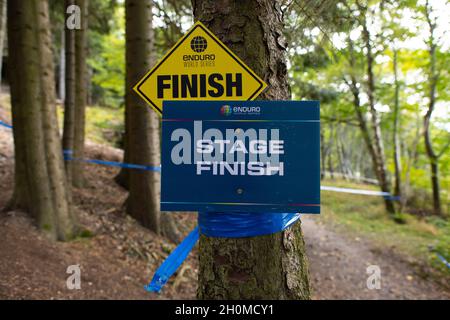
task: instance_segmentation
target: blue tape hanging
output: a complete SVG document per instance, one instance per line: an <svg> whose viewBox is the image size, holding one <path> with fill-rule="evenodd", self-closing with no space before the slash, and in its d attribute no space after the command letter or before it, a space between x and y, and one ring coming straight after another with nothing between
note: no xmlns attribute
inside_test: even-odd
<svg viewBox="0 0 450 320"><path fill-rule="evenodd" d="M195 245L199 237L200 233L210 237L237 238L260 236L279 232L284 230L300 219L300 214L296 213L234 213L212 212L200 212L198 216L198 222L199 226L194 229L166 259L156 271L149 285L145 287L147 291L154 292L159 292L184 261Z"/></svg>
<svg viewBox="0 0 450 320"><path fill-rule="evenodd" d="M162 264L157 270L154 275L152 280L149 285L145 287L146 290L152 292L159 292L173 274L185 260L195 245L199 238L199 229L197 226L180 244L169 256Z"/></svg>
<svg viewBox="0 0 450 320"><path fill-rule="evenodd" d="M10 129L14 128L12 126L2 121L0 121L0 126L6 127L6 128Z"/></svg>
<svg viewBox="0 0 450 320"><path fill-rule="evenodd" d="M441 254L437 253L436 254L436 255L442 263L448 267L449 269L450 267L450 262L447 261Z"/></svg>
<svg viewBox="0 0 450 320"><path fill-rule="evenodd" d="M80 161L82 162L95 164L109 166L124 168L131 169L135 169L147 171L151 171L160 172L162 167L158 166L153 166L133 164L119 162L111 161L107 161L95 159L88 159L76 158L72 157L73 151L71 150L64 150L63 152L64 156L64 160L69 161Z"/></svg>

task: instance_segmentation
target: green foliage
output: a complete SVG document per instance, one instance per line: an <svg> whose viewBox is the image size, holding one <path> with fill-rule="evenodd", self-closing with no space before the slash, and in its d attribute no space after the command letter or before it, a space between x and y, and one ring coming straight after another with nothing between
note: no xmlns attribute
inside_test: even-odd
<svg viewBox="0 0 450 320"><path fill-rule="evenodd" d="M92 141L97 143L109 145L115 147L122 147L122 141L124 130L124 108L112 108L96 106L92 106L86 109L86 130L88 138Z"/></svg>
<svg viewBox="0 0 450 320"><path fill-rule="evenodd" d="M114 23L109 25L109 33L103 34L91 29L90 34L91 49L93 48L94 53L90 55L88 62L93 71L92 82L92 94L94 103L104 106L119 108L124 105L125 83L125 36L124 13L124 9L120 7L114 11Z"/></svg>
<svg viewBox="0 0 450 320"><path fill-rule="evenodd" d="M343 149L353 171L369 177L374 177L370 157L366 152L362 160L354 154L365 150L363 137L357 127L358 123L353 102L355 98L350 86L351 80L355 81L358 88L362 113L369 119L368 108L367 66L368 60L364 35L362 31L365 24L368 28L374 61L375 90L374 94L375 104L379 114L388 169L392 179L394 173L393 148L393 113L395 92L393 63L394 49L398 54L400 123L399 133L401 144L402 176L407 192L408 206L423 214L432 210L430 167L426 154L422 135L424 114L427 109L430 83L429 74L430 59L428 48L427 27L423 2L413 0L393 1L374 0L369 2L349 1L326 2L325 9L321 2L308 1L301 5L294 2L285 12L288 27L286 35L291 45L289 50L291 87L294 99L317 99L321 101L322 136L324 145L323 151L327 157L326 170L343 171ZM444 48L450 45L448 34L436 38L436 61L439 77L437 85L437 104L431 127L432 142L437 154L441 155L439 159L441 195L444 206L450 195L450 148L448 144L450 140L449 112L450 102L449 96L450 82L448 67L450 63L450 52ZM444 12L435 12L438 17ZM448 211L448 205L443 209Z"/></svg>

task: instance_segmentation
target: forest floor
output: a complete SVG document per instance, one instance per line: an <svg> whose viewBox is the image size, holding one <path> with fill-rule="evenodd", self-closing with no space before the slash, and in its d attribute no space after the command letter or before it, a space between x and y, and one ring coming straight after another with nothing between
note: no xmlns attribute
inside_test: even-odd
<svg viewBox="0 0 450 320"><path fill-rule="evenodd" d="M81 237L66 243L51 241L35 228L33 222L26 214L16 211L0 213L0 299L195 299L197 278L197 248L193 251L181 269L170 281L160 294L148 293L144 289L154 271L176 245L145 229L124 214L123 204L127 193L113 182L113 178L119 171L115 168L85 165L86 188L74 190L74 199L80 224L84 231ZM323 217L328 216L333 217L332 202L324 201L324 215L303 217L303 227L310 265L311 281L315 299L450 299L450 285L448 277L436 272L425 262L412 255L397 252L395 246L376 241L355 229L342 227L338 220ZM0 126L0 208L4 208L12 194L14 161L12 135L9 129ZM86 157L107 160L120 161L121 151L107 146L89 143ZM366 285L367 277L366 268L370 265L378 265L381 271L381 290L369 290ZM67 269L71 265L79 265L81 269L81 290L69 290L66 285ZM195 214L178 214L177 220L185 235L195 226ZM0 108L0 119L9 123L9 114Z"/></svg>

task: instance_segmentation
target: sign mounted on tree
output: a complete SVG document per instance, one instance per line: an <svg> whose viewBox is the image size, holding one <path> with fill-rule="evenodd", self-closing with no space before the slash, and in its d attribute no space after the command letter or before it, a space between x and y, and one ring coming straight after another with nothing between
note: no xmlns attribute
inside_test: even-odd
<svg viewBox="0 0 450 320"><path fill-rule="evenodd" d="M247 212L320 213L320 118L319 103L315 101L212 101L208 102L190 101L166 101L164 105L163 123L161 211Z"/></svg>
<svg viewBox="0 0 450 320"><path fill-rule="evenodd" d="M134 89L151 107L161 115L163 111L163 101L184 100L253 100L267 87L266 83L261 79L211 32L202 23L197 22L175 45L159 62L156 66L147 73Z"/></svg>

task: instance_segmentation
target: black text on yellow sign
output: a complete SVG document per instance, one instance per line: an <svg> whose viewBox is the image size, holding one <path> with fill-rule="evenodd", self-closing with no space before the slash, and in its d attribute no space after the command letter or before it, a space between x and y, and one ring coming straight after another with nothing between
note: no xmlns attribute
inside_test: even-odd
<svg viewBox="0 0 450 320"><path fill-rule="evenodd" d="M267 87L266 83L262 80L201 23L197 22L175 45L161 60L153 69L149 71L139 83L133 89L161 115L163 100L253 100Z"/></svg>

